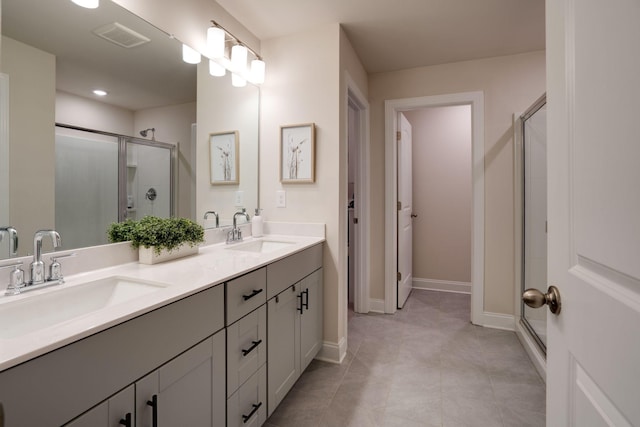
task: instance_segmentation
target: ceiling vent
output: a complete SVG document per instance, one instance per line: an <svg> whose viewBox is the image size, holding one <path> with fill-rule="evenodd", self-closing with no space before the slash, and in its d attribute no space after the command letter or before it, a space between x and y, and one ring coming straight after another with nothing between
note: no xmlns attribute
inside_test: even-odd
<svg viewBox="0 0 640 427"><path fill-rule="evenodd" d="M100 37L105 39L119 46L126 48L131 48L150 42L150 39L123 25L116 22L102 26L92 31L93 33Z"/></svg>

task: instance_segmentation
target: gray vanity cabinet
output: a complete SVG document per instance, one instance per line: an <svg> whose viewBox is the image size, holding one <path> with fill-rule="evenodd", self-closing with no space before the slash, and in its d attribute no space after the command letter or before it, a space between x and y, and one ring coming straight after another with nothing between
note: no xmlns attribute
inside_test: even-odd
<svg viewBox="0 0 640 427"><path fill-rule="evenodd" d="M65 426L70 427L120 427L128 425L133 427L134 407L134 398L135 394L133 384L102 403Z"/></svg>
<svg viewBox="0 0 640 427"><path fill-rule="evenodd" d="M323 292L322 245L317 245L267 266L268 297L267 308L268 326L267 330L268 344L268 415L270 416L295 383L301 374L322 347L323 329ZM274 290L281 291L276 294Z"/></svg>
<svg viewBox="0 0 640 427"><path fill-rule="evenodd" d="M226 283L227 355L227 427L261 426L266 420L267 404L266 372L267 356L267 322L266 297L267 291L266 268L260 268Z"/></svg>
<svg viewBox="0 0 640 427"><path fill-rule="evenodd" d="M222 330L166 364L137 382L135 386L136 392L136 427L170 426L223 426L225 422L225 389L224 385L225 369L225 331Z"/></svg>
<svg viewBox="0 0 640 427"><path fill-rule="evenodd" d="M323 322L322 283L323 274L321 268L268 301L268 403L268 415L270 416L300 376L322 347Z"/></svg>

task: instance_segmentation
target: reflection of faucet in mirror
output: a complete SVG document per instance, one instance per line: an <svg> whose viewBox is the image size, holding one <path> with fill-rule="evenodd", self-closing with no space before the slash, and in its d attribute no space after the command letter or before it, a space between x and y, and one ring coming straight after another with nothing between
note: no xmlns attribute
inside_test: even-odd
<svg viewBox="0 0 640 427"><path fill-rule="evenodd" d="M149 129L141 130L140 133L141 136L146 138L148 134L148 131L151 131L152 133L151 141L155 141L155 128L147 128Z"/></svg>
<svg viewBox="0 0 640 427"><path fill-rule="evenodd" d="M50 236L52 240L54 249L61 245L61 239L59 234L53 230L40 230L35 233L33 242L34 246L33 255L33 261L30 265L31 276L30 285L35 285L45 283L45 272L44 263L42 260L42 240L44 236Z"/></svg>
<svg viewBox="0 0 640 427"><path fill-rule="evenodd" d="M5 227L0 227L0 243L6 233L9 239L9 256L11 257L17 255L18 245L18 236L17 231L14 227L9 226Z"/></svg>
<svg viewBox="0 0 640 427"><path fill-rule="evenodd" d="M237 216L241 215L240 216L244 215L247 223L251 221L249 214L246 213L246 209L244 207L242 210L237 212L233 214L233 226L232 230L228 232L226 244L236 242L244 240L243 239L241 230L237 226Z"/></svg>
<svg viewBox="0 0 640 427"><path fill-rule="evenodd" d="M209 215L209 214L213 214L215 217L215 228L219 228L219 216L217 212L213 211L206 211L204 215L204 219L207 220Z"/></svg>

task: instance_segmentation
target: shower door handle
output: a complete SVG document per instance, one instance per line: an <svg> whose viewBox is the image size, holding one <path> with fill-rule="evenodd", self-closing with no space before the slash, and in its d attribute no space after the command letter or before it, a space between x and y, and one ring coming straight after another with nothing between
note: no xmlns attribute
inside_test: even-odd
<svg viewBox="0 0 640 427"><path fill-rule="evenodd" d="M542 293L539 289L532 288L525 290L522 296L523 302L530 307L537 308L547 305L552 314L559 315L561 308L561 302L560 293L557 287L553 286L549 286L547 293Z"/></svg>

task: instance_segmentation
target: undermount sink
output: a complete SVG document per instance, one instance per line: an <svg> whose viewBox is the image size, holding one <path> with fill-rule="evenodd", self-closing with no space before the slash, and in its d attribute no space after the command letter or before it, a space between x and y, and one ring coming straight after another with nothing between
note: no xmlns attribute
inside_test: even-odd
<svg viewBox="0 0 640 427"><path fill-rule="evenodd" d="M283 249L295 243L293 242L270 240L266 240L262 239L260 240L255 240L244 243L238 243L227 247L227 249L234 250L249 252L260 253L267 253L272 252L276 250Z"/></svg>
<svg viewBox="0 0 640 427"><path fill-rule="evenodd" d="M0 304L0 339L8 339L33 332L39 329L52 326L104 308L114 306L136 298L166 288L164 284L117 276L112 276L72 287L56 289L44 294L37 294L11 301L11 297L5 297Z"/></svg>

